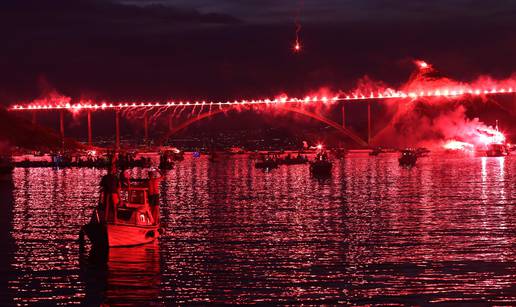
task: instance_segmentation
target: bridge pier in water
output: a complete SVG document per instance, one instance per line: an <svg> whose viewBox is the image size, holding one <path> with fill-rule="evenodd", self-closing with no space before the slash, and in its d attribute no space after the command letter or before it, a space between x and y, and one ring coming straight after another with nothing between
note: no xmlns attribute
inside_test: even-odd
<svg viewBox="0 0 516 307"><path fill-rule="evenodd" d="M115 148L117 151L120 147L120 114L119 110L116 110L115 113Z"/></svg>
<svg viewBox="0 0 516 307"><path fill-rule="evenodd" d="M64 146L65 142L64 137L65 139L64 124L64 110L60 110L59 115L60 132L60 136L62 149L64 152Z"/></svg>
<svg viewBox="0 0 516 307"><path fill-rule="evenodd" d="M341 111L342 115L341 113L342 117L342 127L345 128L346 128L346 120L345 113L346 115L345 110L345 106L346 105L342 104Z"/></svg>
<svg viewBox="0 0 516 307"><path fill-rule="evenodd" d="M88 110L87 115L87 120L88 138L88 146L91 147L92 147L92 133L91 116L91 112L92 111Z"/></svg>
<svg viewBox="0 0 516 307"><path fill-rule="evenodd" d="M144 119L144 143L147 144L148 144L149 140L148 129L148 116L145 112Z"/></svg>
<svg viewBox="0 0 516 307"><path fill-rule="evenodd" d="M371 142L372 119L371 116L371 102L368 102L367 107L367 142L370 146Z"/></svg>

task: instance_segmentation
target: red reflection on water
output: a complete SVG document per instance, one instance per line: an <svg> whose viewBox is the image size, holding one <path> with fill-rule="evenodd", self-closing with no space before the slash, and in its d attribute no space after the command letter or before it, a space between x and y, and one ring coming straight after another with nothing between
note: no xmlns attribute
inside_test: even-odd
<svg viewBox="0 0 516 307"><path fill-rule="evenodd" d="M396 154L373 157L353 154L341 161L335 161L333 177L322 180L312 178L306 165L279 168L271 173L258 172L246 155L211 163L205 158L187 159L168 172L162 186L162 216L166 234L160 240L159 249L117 251L102 265L80 264L76 242L78 229L88 218L97 198L97 183L103 171L93 170L14 170L13 240L16 247L10 265L9 286L19 304L73 304L97 299L99 303L139 305L143 302L160 304L281 302L294 303L363 304L407 302L411 304L460 300L465 304L477 301L510 305L516 301L516 296L509 291L516 273L514 243L516 217L512 205L516 199L514 184L516 165L511 158L463 158L435 155L420 160L414 169L399 168Z"/></svg>

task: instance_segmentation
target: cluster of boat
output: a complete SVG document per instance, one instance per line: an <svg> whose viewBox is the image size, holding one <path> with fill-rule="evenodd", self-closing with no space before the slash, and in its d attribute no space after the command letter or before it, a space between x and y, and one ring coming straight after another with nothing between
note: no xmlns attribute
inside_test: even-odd
<svg viewBox="0 0 516 307"><path fill-rule="evenodd" d="M281 157L275 153L270 153L261 155L255 165L256 168L268 171L277 168L281 165L309 164L310 173L317 175L330 175L333 165L326 151L319 151L313 160L309 160L307 156L299 154L294 158L290 153L285 157ZM400 151L400 155L398 159L400 166L410 167L414 166L419 158L427 156L430 151L425 148L412 149L408 148ZM372 156L377 156L378 154L392 151L386 151L380 148L381 149L373 149L369 154ZM337 157L341 157L341 154L337 155L333 155Z"/></svg>
<svg viewBox="0 0 516 307"><path fill-rule="evenodd" d="M255 164L255 168L266 170L266 171L271 170L277 168L281 165L290 165L309 164L310 172L316 175L330 175L333 164L330 160L326 151L322 151L317 153L314 160L310 161L306 155L302 155L299 152L294 158L291 154L287 154L284 158L276 154L270 154L262 155Z"/></svg>
<svg viewBox="0 0 516 307"><path fill-rule="evenodd" d="M126 169L136 167L146 168L152 165L152 156L159 155L160 159L159 165L160 169L167 170L172 168L175 162L184 160L184 153L177 150L162 150L157 152L141 153L133 151L120 151L116 153L114 151L98 152L93 150L85 152L70 152L60 153L58 152L46 154L41 153L33 154L24 154L1 157L0 164L0 168L7 168L11 170L15 167L26 168L44 168L48 167L59 168L66 168L70 167L83 168L108 168L112 163L112 161L116 161L117 166L121 169Z"/></svg>
<svg viewBox="0 0 516 307"><path fill-rule="evenodd" d="M302 155L299 153L294 157L290 154L282 158L277 154L266 154L261 156L255 164L255 167L261 169L271 169L279 167L281 165L294 165L305 164L309 162L309 161L306 155Z"/></svg>

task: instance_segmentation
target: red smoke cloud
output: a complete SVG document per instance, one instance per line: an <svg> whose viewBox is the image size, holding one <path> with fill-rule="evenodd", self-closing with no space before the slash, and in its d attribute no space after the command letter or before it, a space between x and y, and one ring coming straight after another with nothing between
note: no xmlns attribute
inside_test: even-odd
<svg viewBox="0 0 516 307"><path fill-rule="evenodd" d="M495 80L487 76L478 77L473 83L464 83L443 77L427 63L422 61L416 61L418 69L410 78L408 82L401 87L401 91L408 93L434 93L431 95L410 101L397 99L385 101L391 119L389 125L383 129L375 138L376 142L381 143L387 141L387 145L400 146L421 146L434 147L438 146L459 147L460 143L467 143L466 147L472 146L477 147L484 146L488 143L502 143L506 141L504 135L491 126L486 125L477 118L469 118L466 113L468 106L471 102L472 98L478 96L487 101L486 95L495 91L500 93L513 92L516 88L516 76L503 80ZM451 99L455 97L460 95L460 99ZM462 96L466 92L471 96ZM389 89L375 89L385 91Z"/></svg>

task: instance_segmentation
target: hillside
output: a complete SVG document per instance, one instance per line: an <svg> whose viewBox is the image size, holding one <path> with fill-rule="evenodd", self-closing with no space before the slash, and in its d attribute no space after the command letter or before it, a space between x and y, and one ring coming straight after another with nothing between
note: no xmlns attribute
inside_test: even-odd
<svg viewBox="0 0 516 307"><path fill-rule="evenodd" d="M9 112L3 108L0 111L0 141L12 147L17 147L34 150L57 150L61 149L61 141L60 137L56 132L44 127L33 125L30 121L19 116L15 113ZM82 145L72 139L67 138L65 141L65 148L69 149L82 147Z"/></svg>

